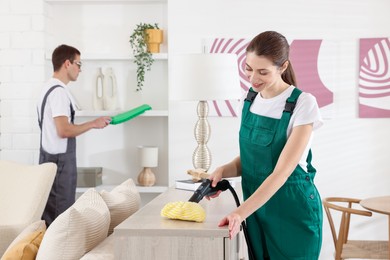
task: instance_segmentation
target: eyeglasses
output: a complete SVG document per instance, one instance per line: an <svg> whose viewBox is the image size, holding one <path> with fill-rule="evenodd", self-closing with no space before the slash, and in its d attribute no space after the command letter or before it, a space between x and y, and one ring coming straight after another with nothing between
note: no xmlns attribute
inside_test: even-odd
<svg viewBox="0 0 390 260"><path fill-rule="evenodd" d="M75 63L79 68L80 69L82 65L82 63L83 62L79 61L74 60L73 63Z"/></svg>

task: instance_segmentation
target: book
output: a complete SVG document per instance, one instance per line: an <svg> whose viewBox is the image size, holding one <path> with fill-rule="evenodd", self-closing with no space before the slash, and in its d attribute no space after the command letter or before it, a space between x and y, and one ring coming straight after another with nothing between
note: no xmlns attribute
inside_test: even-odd
<svg viewBox="0 0 390 260"><path fill-rule="evenodd" d="M178 189L193 191L197 190L198 188L202 183L202 181L194 182L193 183L192 179L187 179L185 180L176 180L175 183L175 188ZM232 179L228 179L230 184L234 189L235 186L235 180Z"/></svg>
<svg viewBox="0 0 390 260"><path fill-rule="evenodd" d="M175 183L175 187L176 189L180 189L194 191L201 185L202 181L194 182L193 183L192 179L189 179L185 180L176 180Z"/></svg>

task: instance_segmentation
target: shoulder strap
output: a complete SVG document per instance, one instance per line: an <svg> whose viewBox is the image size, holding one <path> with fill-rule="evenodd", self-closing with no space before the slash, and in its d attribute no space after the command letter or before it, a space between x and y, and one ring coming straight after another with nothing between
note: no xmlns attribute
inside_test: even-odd
<svg viewBox="0 0 390 260"><path fill-rule="evenodd" d="M302 91L297 88L294 88L294 89L290 96L286 101L285 108L283 112L284 113L290 113L291 116L294 110L299 96L302 92Z"/></svg>
<svg viewBox="0 0 390 260"><path fill-rule="evenodd" d="M297 88L295 88L288 99L286 101L285 109L284 109L282 117L288 119L284 121L285 128L287 125L295 108L298 98L302 92L302 91ZM316 172L316 169L312 166L311 162L312 158L312 153L310 148L308 155L306 159L307 165L307 169L308 173L315 174L311 177L313 177L313 179Z"/></svg>
<svg viewBox="0 0 390 260"><path fill-rule="evenodd" d="M285 130L282 131L286 131L290 120L294 110L299 96L302 92L302 91L296 88L295 87L289 98L287 98L284 110L281 117L281 121L279 125L280 128Z"/></svg>
<svg viewBox="0 0 390 260"><path fill-rule="evenodd" d="M47 99L49 95L54 89L58 87L63 87L60 85L56 85L52 87L47 91L47 92L44 97L42 101L41 108L41 118L39 118L39 114L37 110L38 116L38 123L41 130L42 130L42 126L44 115L44 110L46 105Z"/></svg>
<svg viewBox="0 0 390 260"><path fill-rule="evenodd" d="M250 88L247 94L247 96L244 101L247 102L248 102L252 103L256 97L258 93L258 92L253 91L253 90L254 89Z"/></svg>

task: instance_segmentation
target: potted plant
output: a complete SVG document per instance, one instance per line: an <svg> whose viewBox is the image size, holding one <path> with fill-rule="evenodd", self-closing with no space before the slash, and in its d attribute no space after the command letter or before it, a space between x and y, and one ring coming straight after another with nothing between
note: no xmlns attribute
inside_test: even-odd
<svg viewBox="0 0 390 260"><path fill-rule="evenodd" d="M129 41L131 46L133 50L134 58L134 62L137 67L137 91L143 90L142 89L144 82L145 72L151 69L151 67L154 61L152 54L154 52L159 52L159 45L162 41L162 30L160 30L157 23L153 24L141 23L136 25L136 27L130 37ZM148 43L150 40L157 41L152 47L148 47ZM157 33L157 36L155 36L151 33ZM156 43L158 47L156 49Z"/></svg>

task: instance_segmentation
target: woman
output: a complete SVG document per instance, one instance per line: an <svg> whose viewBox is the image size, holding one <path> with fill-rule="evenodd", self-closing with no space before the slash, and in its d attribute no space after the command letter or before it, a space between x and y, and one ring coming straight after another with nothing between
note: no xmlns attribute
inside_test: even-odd
<svg viewBox="0 0 390 260"><path fill-rule="evenodd" d="M241 221L246 220L249 238L252 245L255 259L270 259L274 260L289 259L311 260L318 259L322 240L322 209L320 196L313 182L316 171L311 164L311 145L313 136L312 132L323 124L316 100L311 94L305 93L296 88L295 75L289 59L289 45L284 36L274 31L267 31L256 36L249 44L246 50L246 73L252 86L242 104L241 126L239 135L240 147L240 156L229 163L217 168L210 177L213 186L223 178L241 176L244 201L242 205L221 220L219 226L228 225L230 238L234 237L240 230Z"/></svg>

